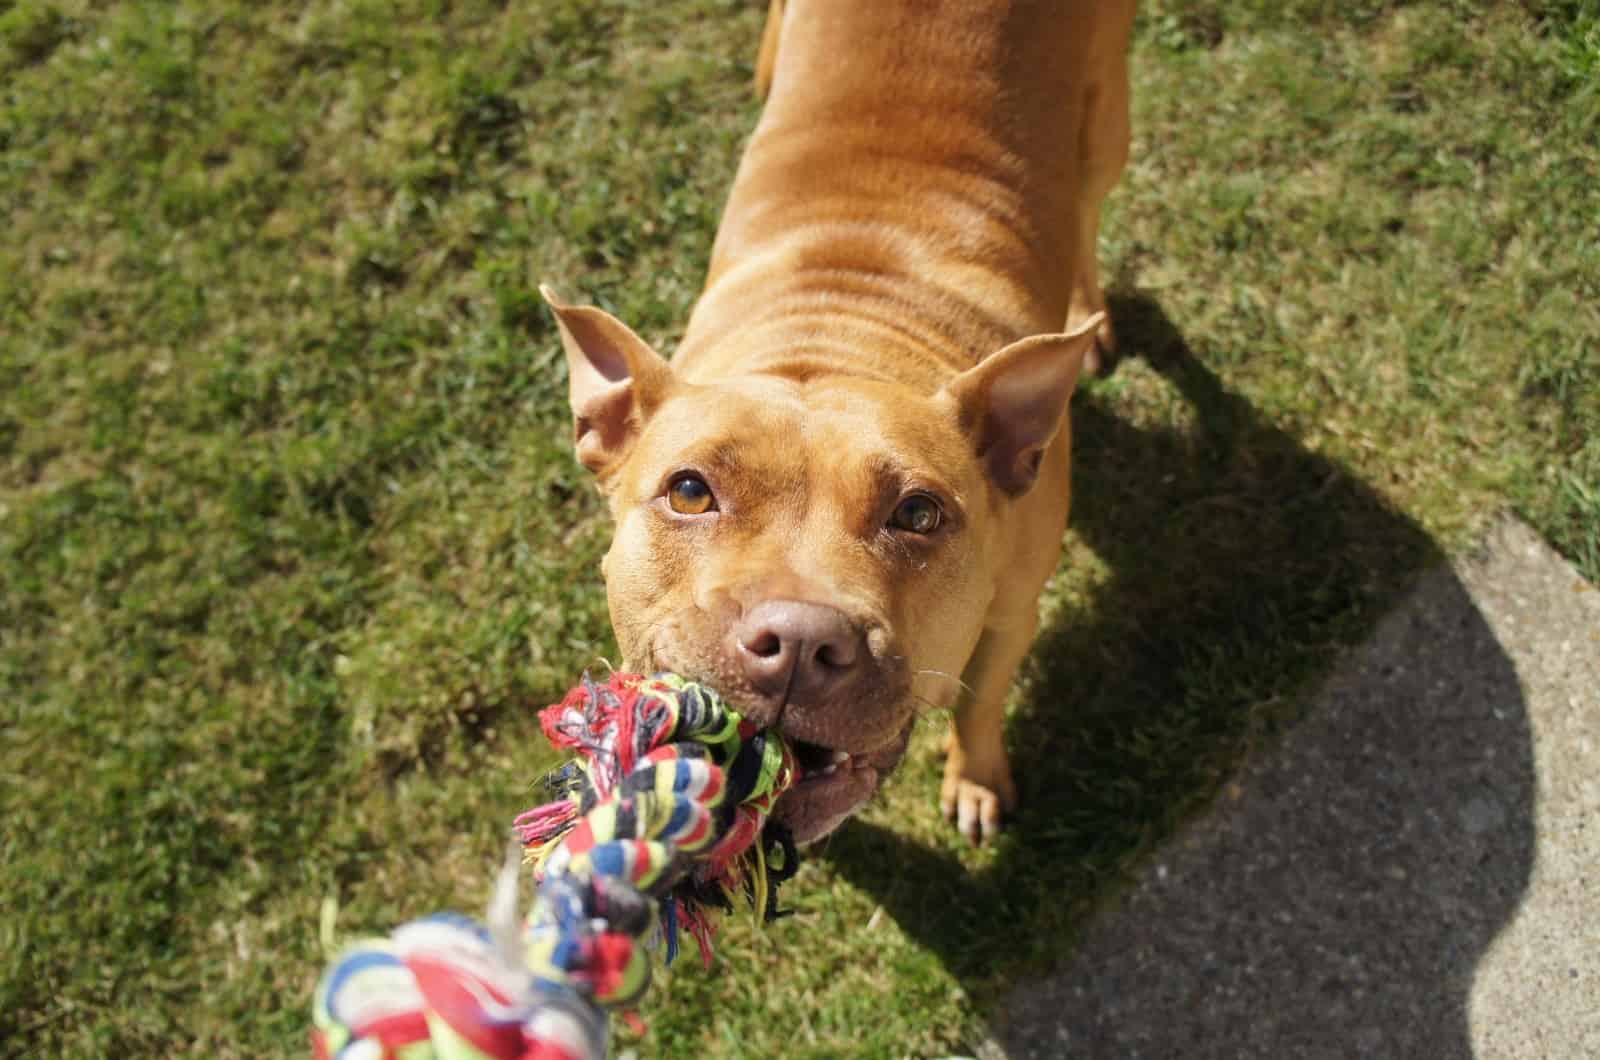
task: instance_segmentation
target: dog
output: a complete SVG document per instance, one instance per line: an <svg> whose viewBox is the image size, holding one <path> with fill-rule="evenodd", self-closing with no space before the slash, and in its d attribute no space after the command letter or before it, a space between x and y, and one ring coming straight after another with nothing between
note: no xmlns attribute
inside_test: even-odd
<svg viewBox="0 0 1600 1060"><path fill-rule="evenodd" d="M904 754L915 718L929 710L954 708L940 799L943 813L975 844L993 837L1018 798L1003 739L1004 700L1038 626L1037 597L1058 563L1070 502L1068 400L1081 373L1114 345L1094 262L1101 203L1124 167L1129 144L1127 59L1133 0L772 0L756 73L766 106L743 156L716 236L706 285L671 363L602 309L568 304L544 286L567 355L576 458L596 475L616 525L603 567L611 616L627 668L677 671L711 684L758 724L777 727L795 746L805 774L774 811L802 844L827 834L870 798Z"/></svg>

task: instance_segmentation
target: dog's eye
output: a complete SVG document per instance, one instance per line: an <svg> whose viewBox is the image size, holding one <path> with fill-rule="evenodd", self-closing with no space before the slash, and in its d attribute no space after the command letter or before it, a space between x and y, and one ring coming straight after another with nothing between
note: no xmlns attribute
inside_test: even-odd
<svg viewBox="0 0 1600 1060"><path fill-rule="evenodd" d="M888 524L893 528L921 535L932 534L940 525L943 518L943 511L937 501L928 494L918 493L909 496L900 501L891 516Z"/></svg>
<svg viewBox="0 0 1600 1060"><path fill-rule="evenodd" d="M684 473L675 478L668 487L668 503L673 511L685 515L699 515L715 509L715 499L708 485L699 475L692 473Z"/></svg>

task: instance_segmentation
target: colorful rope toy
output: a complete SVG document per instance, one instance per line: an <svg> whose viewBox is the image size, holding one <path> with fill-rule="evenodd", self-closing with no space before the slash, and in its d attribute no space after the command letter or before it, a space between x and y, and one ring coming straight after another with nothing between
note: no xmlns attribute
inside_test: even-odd
<svg viewBox="0 0 1600 1060"><path fill-rule="evenodd" d="M544 779L557 799L518 816L514 826L539 883L534 902L519 930L516 919L516 868L503 870L485 927L463 917L439 916L409 923L385 940L369 940L346 951L325 974L315 993L313 1045L318 1060L480 1060L591 1060L606 1055L607 1023L602 1006L627 1009L643 995L651 979L651 950L664 947L667 964L677 955L679 928L690 931L709 964L713 923L708 906L729 909L741 891L765 920L778 917L776 890L799 866L794 844L766 815L778 797L799 777L794 753L780 740L744 720L709 689L671 674L614 674L604 685L586 678L561 701L540 713L542 727L552 743L579 755Z"/></svg>

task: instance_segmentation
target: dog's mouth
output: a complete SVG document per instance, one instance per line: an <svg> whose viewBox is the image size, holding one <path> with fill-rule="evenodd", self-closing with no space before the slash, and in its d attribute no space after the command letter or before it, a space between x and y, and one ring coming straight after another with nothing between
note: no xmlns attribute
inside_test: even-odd
<svg viewBox="0 0 1600 1060"><path fill-rule="evenodd" d="M803 844L818 840L832 831L869 800L904 755L912 728L909 721L904 730L883 747L867 752L850 752L811 741L797 740L792 743L800 770L800 779L778 800L773 812L774 820L788 828L795 842Z"/></svg>
<svg viewBox="0 0 1600 1060"><path fill-rule="evenodd" d="M771 818L788 829L795 843L806 844L824 837L866 803L904 756L916 716L897 680L879 681L880 687L847 703L811 704L800 710L789 704L775 705L744 686L737 671L713 655L710 663L690 664L677 658L678 653L657 642L642 653L650 664L647 670L679 673L719 690L731 707L758 725L777 727L795 754L800 779L775 802Z"/></svg>
<svg viewBox="0 0 1600 1060"><path fill-rule="evenodd" d="M848 771L857 764L857 760L846 751L830 748L820 744L807 741L796 741L793 746L803 778L817 782L842 770Z"/></svg>

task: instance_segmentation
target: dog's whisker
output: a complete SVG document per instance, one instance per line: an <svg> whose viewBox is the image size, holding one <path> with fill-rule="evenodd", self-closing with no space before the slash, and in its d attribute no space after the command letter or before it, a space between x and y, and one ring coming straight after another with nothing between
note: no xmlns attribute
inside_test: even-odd
<svg viewBox="0 0 1600 1060"><path fill-rule="evenodd" d="M975 694L974 689L958 676L945 671L934 669L921 669L912 672L913 677L927 676L941 678L953 684L970 695Z"/></svg>
<svg viewBox="0 0 1600 1060"><path fill-rule="evenodd" d="M926 696L911 693L908 697L911 702L917 705L913 712L918 720L938 714L950 712L951 708L947 705L938 702Z"/></svg>

